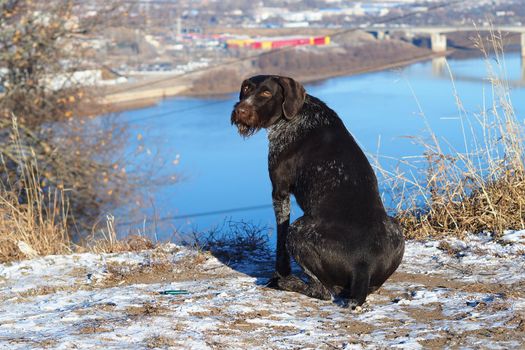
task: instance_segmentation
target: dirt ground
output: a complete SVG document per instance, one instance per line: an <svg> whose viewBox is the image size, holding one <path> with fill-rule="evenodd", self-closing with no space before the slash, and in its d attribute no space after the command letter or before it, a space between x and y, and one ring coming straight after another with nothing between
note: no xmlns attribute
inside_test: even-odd
<svg viewBox="0 0 525 350"><path fill-rule="evenodd" d="M442 245L439 241L409 242L403 264L379 291L369 296L363 308L352 311L331 302L316 300L301 295L268 289L263 285L272 273L273 259L270 252L259 251L242 260L232 260L221 253L220 260L208 252L200 252L172 245L142 252L98 255L92 254L46 257L0 266L0 347L19 349L34 348L56 349L77 348L240 349L301 349L426 348L521 349L525 339L525 252L522 232L506 241L494 242L490 237L478 236L465 241L451 240ZM189 294L163 295L158 293L167 290L185 290ZM455 247L446 251L445 246Z"/></svg>

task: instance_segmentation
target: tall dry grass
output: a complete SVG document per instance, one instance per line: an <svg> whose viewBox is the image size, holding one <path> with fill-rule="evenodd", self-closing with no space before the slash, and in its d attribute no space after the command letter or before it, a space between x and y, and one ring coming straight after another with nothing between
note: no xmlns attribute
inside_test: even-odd
<svg viewBox="0 0 525 350"><path fill-rule="evenodd" d="M2 176L4 181L0 181L0 262L15 260L42 255L69 253L73 250L66 221L68 214L68 203L63 191L56 190L47 192L43 188L42 179L34 151L22 143L16 118L12 118L13 123L10 146L8 159L1 153L0 160L7 170L6 162L16 162L18 175L16 182L9 176Z"/></svg>
<svg viewBox="0 0 525 350"><path fill-rule="evenodd" d="M143 235L132 235L124 239L118 239L114 223L114 219L110 214L106 218L105 227L97 228L94 224L91 236L81 242L72 242L70 231L71 222L70 207L70 197L68 188L49 186L47 182L47 177L42 175L38 156L30 144L26 143L20 133L17 119L13 117L9 136L3 139L9 139L8 143L2 145L0 156L0 168L7 169L16 169L16 176L10 173L0 174L0 263L4 262L54 254L67 254L75 252L89 251L97 253L108 253L126 251L133 251L154 248L155 244L150 239Z"/></svg>
<svg viewBox="0 0 525 350"><path fill-rule="evenodd" d="M468 113L464 108L455 86L452 72L448 67L457 104L463 143L461 152L441 139L429 128L429 137L424 140L420 138L418 140L424 151L421 157L403 161L401 166L392 172L380 166L378 170L396 206L394 210L397 218L403 227L407 238L422 238L449 235L461 237L468 233L490 232L497 236L509 229L525 229L525 163L524 134L523 125L516 115L511 101L503 50L503 39L500 33L491 32L489 40L493 47L487 48L479 35L476 39L476 44L483 54L486 63L488 80L490 84L490 106L485 105L486 99L483 95L484 109L476 114Z"/></svg>

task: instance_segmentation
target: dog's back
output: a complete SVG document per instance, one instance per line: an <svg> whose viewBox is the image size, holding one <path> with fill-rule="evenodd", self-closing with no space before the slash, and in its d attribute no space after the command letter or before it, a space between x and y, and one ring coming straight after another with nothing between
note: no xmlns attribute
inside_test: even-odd
<svg viewBox="0 0 525 350"><path fill-rule="evenodd" d="M366 157L352 136L347 130L336 113L315 97L307 95L303 108L294 120L269 128L270 148L269 152L270 168L285 161L289 165L295 180L292 192L300 206L307 215L325 220L335 219L336 221L353 223L362 222L369 226L371 217L376 218L386 214L378 193L376 177Z"/></svg>

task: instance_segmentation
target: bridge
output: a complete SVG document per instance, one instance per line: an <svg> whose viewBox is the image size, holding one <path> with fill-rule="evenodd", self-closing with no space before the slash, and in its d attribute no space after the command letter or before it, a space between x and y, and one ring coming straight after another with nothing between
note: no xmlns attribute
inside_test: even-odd
<svg viewBox="0 0 525 350"><path fill-rule="evenodd" d="M408 36L414 36L417 34L426 34L430 36L431 42L431 50L437 53L445 53L447 50L447 40L446 33L468 31L491 31L489 30L505 32L520 33L521 35L521 56L525 58L525 26L498 26L490 27L462 26L433 26L411 27L398 27L375 26L371 27L362 27L361 29L367 32L373 33L378 39L388 38L391 33L404 33Z"/></svg>

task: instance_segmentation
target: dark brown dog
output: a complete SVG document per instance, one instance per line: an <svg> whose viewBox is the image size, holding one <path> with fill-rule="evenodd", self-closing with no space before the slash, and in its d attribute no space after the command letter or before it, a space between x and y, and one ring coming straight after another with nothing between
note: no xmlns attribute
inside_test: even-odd
<svg viewBox="0 0 525 350"><path fill-rule="evenodd" d="M302 293L312 297L328 300L332 297L346 301L353 307L363 304L368 294L380 287L397 268L401 262L404 251L404 240L400 227L386 213L379 195L376 177L366 157L335 112L318 99L305 93L302 85L287 77L261 75L245 80L242 84L239 100L232 113L231 122L236 125L240 134L246 138L264 127L268 130L269 144L269 169L272 186L272 195L277 224L276 273L268 284L274 288ZM290 194L294 195L305 215L289 225ZM307 283L291 274L290 254L310 278Z"/></svg>

